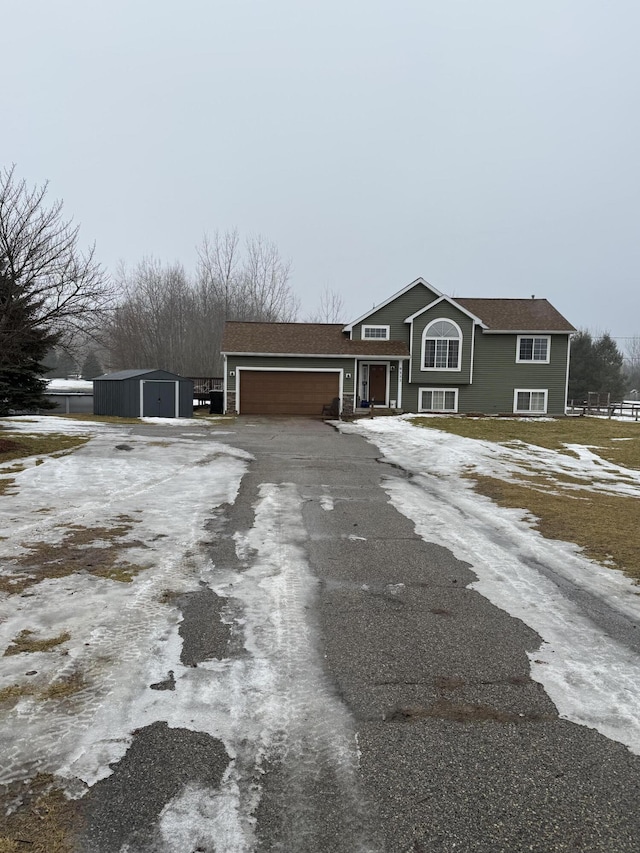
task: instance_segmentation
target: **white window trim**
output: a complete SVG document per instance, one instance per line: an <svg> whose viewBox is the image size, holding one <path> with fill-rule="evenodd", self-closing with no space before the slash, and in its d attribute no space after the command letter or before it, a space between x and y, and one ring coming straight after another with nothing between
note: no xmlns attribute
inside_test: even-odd
<svg viewBox="0 0 640 853"><path fill-rule="evenodd" d="M383 325L363 324L361 330L361 340L390 340L390 325ZM367 329L383 330L385 333L385 337L365 337L365 330Z"/></svg>
<svg viewBox="0 0 640 853"><path fill-rule="evenodd" d="M548 389L516 388L518 389L514 389L513 408L513 412L517 414L526 414L543 415L547 413L548 405ZM544 393L544 410L521 409L517 409L518 393L526 393L530 394L535 393Z"/></svg>
<svg viewBox="0 0 640 853"><path fill-rule="evenodd" d="M527 364L550 364L551 335L531 334L522 334L517 336L516 349L516 363ZM545 339L547 342L546 360L534 359L533 357L530 359L520 359L520 343L522 339Z"/></svg>
<svg viewBox="0 0 640 853"><path fill-rule="evenodd" d="M421 372L461 372L462 366L463 332L461 328L455 321L445 317L438 317L430 322L424 329L422 334L421 355L420 368ZM444 321L449 323L457 329L459 334L458 363L458 367L425 367L425 360L426 340L428 336L428 330L436 323Z"/></svg>
<svg viewBox="0 0 640 853"><path fill-rule="evenodd" d="M459 388L437 387L420 387L418 390L418 412L432 412L436 411L446 413L458 413L458 400ZM423 392L437 392L453 392L455 396L453 409L446 409L438 410L425 408L422 403L423 397Z"/></svg>

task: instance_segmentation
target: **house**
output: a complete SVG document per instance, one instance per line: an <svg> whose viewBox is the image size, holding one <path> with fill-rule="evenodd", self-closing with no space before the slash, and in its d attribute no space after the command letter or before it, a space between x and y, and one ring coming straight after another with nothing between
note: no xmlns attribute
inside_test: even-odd
<svg viewBox="0 0 640 853"><path fill-rule="evenodd" d="M226 322L223 340L225 411L231 413L320 415L323 406L338 397L342 414L349 414L364 404L401 409L406 412L481 412L489 414L562 415L565 411L571 334L576 330L546 299L450 298L420 278L349 324Z"/></svg>

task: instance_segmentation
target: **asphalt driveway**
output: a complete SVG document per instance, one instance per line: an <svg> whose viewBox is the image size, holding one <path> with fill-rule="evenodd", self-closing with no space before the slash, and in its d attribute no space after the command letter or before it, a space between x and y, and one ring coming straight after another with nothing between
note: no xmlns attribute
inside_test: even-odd
<svg viewBox="0 0 640 853"><path fill-rule="evenodd" d="M171 569L175 592L168 591L161 604L172 615L156 645L165 673L142 688L149 694L131 743L111 770L77 800L83 826L77 848L82 853L267 853L370 853L570 851L637 851L640 825L637 806L640 758L595 731L562 719L539 683L530 680L528 655L542 642L534 632L468 587L476 576L447 550L417 535L412 522L391 506L384 484L408 475L384 461L373 444L314 420L241 418L231 422L136 426L129 429L132 458L139 439L172 453L172 439L203 445L202 463L214 479L223 441L246 467L237 496L210 509L194 544ZM178 724L175 708L181 703L193 717ZM176 482L168 478L157 485L170 496ZM178 572L197 579L179 585ZM134 491L144 506L144 483ZM148 583L141 573L133 592ZM206 488L192 500L206 503Z"/></svg>

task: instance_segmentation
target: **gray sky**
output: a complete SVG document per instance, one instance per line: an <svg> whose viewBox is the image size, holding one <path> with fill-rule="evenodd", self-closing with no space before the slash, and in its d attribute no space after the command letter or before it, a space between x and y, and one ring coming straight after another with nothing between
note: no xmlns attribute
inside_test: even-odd
<svg viewBox="0 0 640 853"><path fill-rule="evenodd" d="M640 237L639 3L635 0L322 0L3 0L2 16L4 81L1 96L0 166L16 162L19 175L34 184L49 179L51 198L64 198L65 213L80 223L83 243L96 241L98 255L108 269L152 255L193 268L202 233L237 226L242 235L262 233L293 261L292 285L302 301L302 316L314 308L324 286L340 291L350 320L421 275L450 296L547 297L574 325L623 337L640 334L639 299Z"/></svg>

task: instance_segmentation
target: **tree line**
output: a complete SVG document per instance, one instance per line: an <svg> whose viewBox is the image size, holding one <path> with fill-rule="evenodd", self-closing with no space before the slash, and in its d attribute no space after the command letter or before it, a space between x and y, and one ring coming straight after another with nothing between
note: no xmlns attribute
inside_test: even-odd
<svg viewBox="0 0 640 853"><path fill-rule="evenodd" d="M130 269L122 265L111 277L97 260L94 245L83 251L79 244L79 227L63 216L62 201L47 202L47 184L30 188L13 167L0 171L0 415L46 405L43 399L47 376L76 374L90 379L106 370L158 367L187 376L217 376L223 371L220 351L225 320L292 322L299 316L300 304L290 284L291 262L282 258L276 245L259 235L242 240L236 229L204 236L196 249L195 273L189 274L182 265L146 257ZM580 330L572 340L568 400L584 401L589 393L608 394L616 401L632 390L640 391L640 336L631 340L625 358L608 332L595 337L587 330ZM325 287L315 311L304 319L311 322L345 322L342 297Z"/></svg>
<svg viewBox="0 0 640 853"><path fill-rule="evenodd" d="M79 227L63 217L62 202L47 203L47 184L30 188L13 167L0 171L0 415L10 411L47 406L42 396L46 386L45 376L73 374L93 378L104 370L157 367L188 376L220 376L222 365L220 350L225 320L295 321L301 306L290 284L291 262L282 258L276 245L260 235L241 239L237 229L205 236L197 247L196 273L189 275L182 265L145 257L130 270L122 265L112 277L96 259L94 246L83 252L79 244ZM344 322L342 301L339 295L325 288L315 314L305 319L320 322Z"/></svg>

